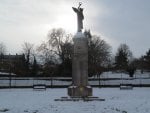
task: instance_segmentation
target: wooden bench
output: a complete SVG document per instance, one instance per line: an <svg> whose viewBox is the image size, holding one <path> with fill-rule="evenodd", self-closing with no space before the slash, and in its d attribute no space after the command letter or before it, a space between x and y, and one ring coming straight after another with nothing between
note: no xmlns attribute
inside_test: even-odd
<svg viewBox="0 0 150 113"><path fill-rule="evenodd" d="M46 85L44 84L34 84L33 86L33 90L46 90Z"/></svg>
<svg viewBox="0 0 150 113"><path fill-rule="evenodd" d="M120 90L130 90L128 89L132 90L133 89L133 85L131 84L120 84Z"/></svg>

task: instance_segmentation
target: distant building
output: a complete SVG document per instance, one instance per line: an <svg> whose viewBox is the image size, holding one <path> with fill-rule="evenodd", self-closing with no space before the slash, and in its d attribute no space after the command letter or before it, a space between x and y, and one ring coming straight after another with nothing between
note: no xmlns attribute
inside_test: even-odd
<svg viewBox="0 0 150 113"><path fill-rule="evenodd" d="M25 59L24 55L20 55L16 54L17 55L12 55L8 54L10 55L5 55L1 54L0 57L0 72L11 72L9 71L14 72L15 72L17 68L17 67L22 66L25 61Z"/></svg>

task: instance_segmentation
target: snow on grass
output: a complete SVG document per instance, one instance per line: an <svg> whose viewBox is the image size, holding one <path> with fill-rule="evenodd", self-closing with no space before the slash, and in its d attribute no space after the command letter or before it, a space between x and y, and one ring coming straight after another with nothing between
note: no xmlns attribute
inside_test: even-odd
<svg viewBox="0 0 150 113"><path fill-rule="evenodd" d="M105 101L91 101L87 102L79 101L71 102L73 101L55 101L53 100L63 96L67 96L67 89L48 89L45 91L34 91L31 89L1 89L0 92L0 113L52 113L150 113L150 88L135 88L132 90L121 90L118 88L104 88L98 89L100 88L94 88L93 90L94 96L97 96L103 99L105 99Z"/></svg>

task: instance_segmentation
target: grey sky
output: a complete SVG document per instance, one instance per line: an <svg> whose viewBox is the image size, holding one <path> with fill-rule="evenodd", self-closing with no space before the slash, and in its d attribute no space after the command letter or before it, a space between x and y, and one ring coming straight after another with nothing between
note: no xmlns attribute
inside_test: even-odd
<svg viewBox="0 0 150 113"><path fill-rule="evenodd" d="M21 46L25 41L28 42L33 43L36 45L40 44L41 41L46 40L47 32L52 28L57 27L63 27L70 32L75 33L76 29L76 16L70 7L78 5L79 0L4 0L0 0L0 42L3 42L7 47L8 53L12 53L12 54L16 53L21 52ZM81 0L83 3L85 19L84 22L84 26L86 29L90 29L93 34L101 35L103 39L104 39L112 46L114 54L119 45L122 43L126 43L130 48L133 52L134 56L138 57L144 54L150 47L149 45L150 41L150 12L149 14L150 8L150 0Z"/></svg>

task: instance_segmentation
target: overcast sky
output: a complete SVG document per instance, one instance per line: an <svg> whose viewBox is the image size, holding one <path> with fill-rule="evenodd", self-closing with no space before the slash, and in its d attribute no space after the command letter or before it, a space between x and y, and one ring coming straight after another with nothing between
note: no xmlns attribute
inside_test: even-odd
<svg viewBox="0 0 150 113"><path fill-rule="evenodd" d="M58 28L60 27L65 29L69 32L74 33L76 32L76 16L71 7L73 6L77 7L79 0L5 0L0 0L0 42L2 42L6 45L7 49L7 53L15 54L21 52L22 46L21 46L24 42L28 42L33 43L36 45L40 44L40 42L46 40L47 34L50 29L54 28ZM79 1L83 2L85 20L84 21L84 28L90 29L92 34L96 34L101 36L105 40L112 46L113 53L115 53L117 48L121 43L125 43L129 46L135 57L139 57L144 54L150 47L150 0L81 0Z"/></svg>

